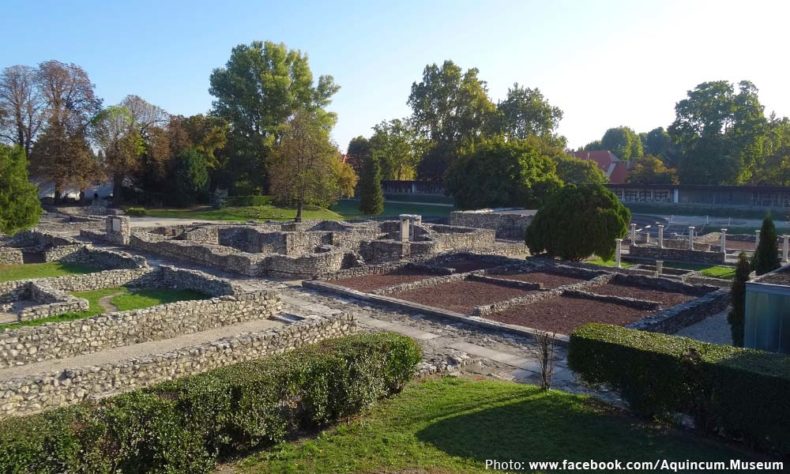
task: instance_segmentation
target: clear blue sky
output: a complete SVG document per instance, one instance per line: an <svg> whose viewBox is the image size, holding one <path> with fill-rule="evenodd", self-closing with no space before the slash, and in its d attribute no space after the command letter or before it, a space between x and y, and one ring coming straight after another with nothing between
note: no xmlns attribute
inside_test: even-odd
<svg viewBox="0 0 790 474"><path fill-rule="evenodd" d="M464 68L478 67L494 101L502 98L512 82L538 88L566 113L560 129L574 148L600 137L608 126L628 125L640 132L671 123L675 103L701 81L750 79L757 85L767 110L790 116L790 92L787 59L787 20L790 16L790 1L583 1L471 0L345 1L174 1L101 1L3 0L0 20L4 46L0 50L0 67L16 64L34 65L49 59L78 63L88 72L105 104L115 104L128 94L136 94L176 115L198 113L210 110L209 73L226 62L232 46L254 40L273 40L308 53L314 74L331 74L342 88L330 108L340 116L333 136L343 150L354 135L370 135L372 126L382 120L406 116L409 112L406 102L412 82L419 80L425 64L451 59Z"/></svg>

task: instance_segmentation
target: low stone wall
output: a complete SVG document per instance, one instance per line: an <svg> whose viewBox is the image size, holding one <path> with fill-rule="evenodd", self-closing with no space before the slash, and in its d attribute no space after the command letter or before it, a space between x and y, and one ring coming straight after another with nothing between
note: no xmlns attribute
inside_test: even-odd
<svg viewBox="0 0 790 474"><path fill-rule="evenodd" d="M341 314L331 317L297 323L283 328L245 334L184 348L176 351L92 367L54 372L33 377L10 380L0 383L0 417L18 416L74 404L89 399L102 398L169 380L208 371L220 367L289 351L300 346L351 334L357 331L356 321L350 316Z"/></svg>
<svg viewBox="0 0 790 474"><path fill-rule="evenodd" d="M604 295L578 290L563 290L562 295L567 297L584 299L616 304L632 308L643 310L655 310L660 307L660 303L655 301L610 295Z"/></svg>
<svg viewBox="0 0 790 474"><path fill-rule="evenodd" d="M103 249L98 249L88 245L81 248L76 251L69 254L60 260L61 262L78 263L88 265L102 269L133 269L144 268L148 266L146 259L142 256L132 255L126 252Z"/></svg>
<svg viewBox="0 0 790 474"><path fill-rule="evenodd" d="M654 259L668 261L688 262L708 264L720 264L725 263L725 254L720 252L700 251L696 250L664 248L660 248L652 246L632 245L629 249L629 256L633 257Z"/></svg>
<svg viewBox="0 0 790 474"><path fill-rule="evenodd" d="M661 290L671 292L677 292L694 296L702 296L718 289L717 287L706 285L692 284L660 277L637 275L616 274L612 280L613 283Z"/></svg>
<svg viewBox="0 0 790 474"><path fill-rule="evenodd" d="M534 212L526 211L496 211L488 209L473 211L453 211L450 215L450 225L490 229L495 230L497 238L519 240L523 240L526 230L534 216Z"/></svg>
<svg viewBox="0 0 790 474"><path fill-rule="evenodd" d="M677 305L628 325L626 327L648 331L672 334L686 327L696 323L712 315L723 311L729 306L730 300L729 290L720 289L688 302Z"/></svg>
<svg viewBox="0 0 790 474"><path fill-rule="evenodd" d="M9 265L13 265L20 264L24 263L23 258L23 254L21 250L14 248L0 248L0 264Z"/></svg>
<svg viewBox="0 0 790 474"><path fill-rule="evenodd" d="M260 271L259 275L265 275L284 278L316 278L334 273L341 269L344 259L345 251L336 249L325 252L315 253L303 256L297 256L275 255L267 256L259 266Z"/></svg>
<svg viewBox="0 0 790 474"><path fill-rule="evenodd" d="M281 306L278 294L270 291L259 291L231 296L224 296L205 300L183 301L137 310L110 313L92 318L32 327L25 327L0 333L0 367L20 365L56 358L70 357L99 351L110 348L150 341L166 339L251 320L268 318L280 312Z"/></svg>

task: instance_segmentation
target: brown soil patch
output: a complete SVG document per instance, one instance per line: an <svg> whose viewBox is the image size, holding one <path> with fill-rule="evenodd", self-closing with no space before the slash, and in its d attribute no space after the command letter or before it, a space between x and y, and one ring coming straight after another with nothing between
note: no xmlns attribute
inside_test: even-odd
<svg viewBox="0 0 790 474"><path fill-rule="evenodd" d="M489 319L505 323L523 326L568 335L577 327L588 322L595 322L619 325L625 325L643 318L652 312L651 311L632 308L616 304L579 298L561 296L518 306L486 316Z"/></svg>
<svg viewBox="0 0 790 474"><path fill-rule="evenodd" d="M581 282L588 280L583 278L556 274L544 272L530 272L529 273L502 275L489 275L493 277L542 284L544 289L553 289L562 286Z"/></svg>
<svg viewBox="0 0 790 474"><path fill-rule="evenodd" d="M483 282L462 280L401 292L391 295L396 298L436 307L460 313L470 314L476 306L490 304L526 295L535 292L517 288L511 288Z"/></svg>
<svg viewBox="0 0 790 474"><path fill-rule="evenodd" d="M661 290L644 288L613 283L609 283L602 286L587 289L588 292L603 295L608 295L654 301L660 303L662 307L670 307L697 298L694 296L676 292L670 292Z"/></svg>
<svg viewBox="0 0 790 474"><path fill-rule="evenodd" d="M414 270L403 269L381 274L373 274L327 281L328 283L366 292L372 291L400 284L436 277L441 275L422 272Z"/></svg>

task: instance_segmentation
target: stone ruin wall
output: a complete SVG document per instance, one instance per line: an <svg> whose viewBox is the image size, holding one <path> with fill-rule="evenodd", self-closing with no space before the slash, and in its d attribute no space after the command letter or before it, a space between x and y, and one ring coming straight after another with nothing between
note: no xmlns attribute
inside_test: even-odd
<svg viewBox="0 0 790 474"><path fill-rule="evenodd" d="M332 317L304 321L281 328L240 335L197 345L162 354L75 370L56 371L34 378L19 378L0 383L0 418L36 413L45 410L75 404L86 400L105 397L148 386L157 383L204 372L228 365L286 352L305 345L352 334L357 331L356 322L352 316L341 314Z"/></svg>
<svg viewBox="0 0 790 474"><path fill-rule="evenodd" d="M478 228L491 229L496 232L496 237L501 239L518 240L523 240L525 235L526 229L531 222L533 216L516 213L507 213L506 211L492 212L489 210L481 210L477 211L453 211L450 215L450 225Z"/></svg>

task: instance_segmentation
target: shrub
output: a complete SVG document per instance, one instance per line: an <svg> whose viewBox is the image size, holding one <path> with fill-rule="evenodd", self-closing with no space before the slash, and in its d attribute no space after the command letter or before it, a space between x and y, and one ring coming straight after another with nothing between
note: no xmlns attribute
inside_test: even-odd
<svg viewBox="0 0 790 474"><path fill-rule="evenodd" d="M571 334L568 358L569 367L588 382L608 384L618 390L634 411L648 417L669 418L677 412L693 416L698 428L736 438L741 438L751 445L764 449L777 451L785 456L790 455L790 396L790 357L780 354L705 343L686 338L601 324L587 324Z"/></svg>
<svg viewBox="0 0 790 474"><path fill-rule="evenodd" d="M780 260L777 245L777 235L775 226L772 217L769 215L764 218L761 229L759 241L753 257L752 266L758 276L767 273L780 267Z"/></svg>
<svg viewBox="0 0 790 474"><path fill-rule="evenodd" d="M230 196L224 201L223 206L226 207L236 207L259 206L267 206L272 204L272 197L267 195L246 195L244 196Z"/></svg>
<svg viewBox="0 0 790 474"><path fill-rule="evenodd" d="M374 155L368 155L362 163L362 172L359 184L359 190L360 202L359 207L360 211L367 215L377 215L382 213L384 209L384 197L381 182L381 169L378 157Z"/></svg>
<svg viewBox="0 0 790 474"><path fill-rule="evenodd" d="M237 364L103 400L0 422L0 472L211 472L217 457L278 442L294 432L321 427L357 413L378 399L400 390L411 377L420 358L419 348L411 339L392 334L367 334L332 340L269 358Z"/></svg>
<svg viewBox="0 0 790 474"><path fill-rule="evenodd" d="M140 207L131 207L126 209L126 214L129 216L137 217L146 216L148 211L144 208Z"/></svg>
<svg viewBox="0 0 790 474"><path fill-rule="evenodd" d="M38 195L37 187L28 180L28 163L24 151L19 147L10 147L0 144L0 233L12 234L32 227L38 223L42 210Z"/></svg>
<svg viewBox="0 0 790 474"><path fill-rule="evenodd" d="M732 306L727 318L731 328L732 344L741 348L744 343L745 307L746 283L749 279L751 271L751 266L745 254L742 251L739 256L735 274L731 287L731 304Z"/></svg>
<svg viewBox="0 0 790 474"><path fill-rule="evenodd" d="M630 212L618 199L614 194L601 185L590 185L578 186L569 185L554 194L535 216L526 231L525 242L533 255L545 251L548 255L570 260L580 260L594 254L605 260L612 260L616 247L615 239L625 237L631 216Z"/></svg>

